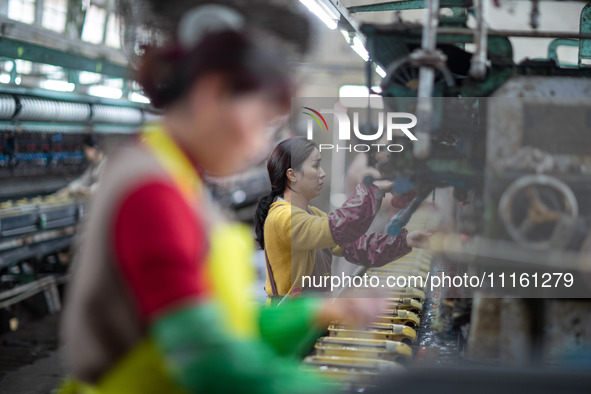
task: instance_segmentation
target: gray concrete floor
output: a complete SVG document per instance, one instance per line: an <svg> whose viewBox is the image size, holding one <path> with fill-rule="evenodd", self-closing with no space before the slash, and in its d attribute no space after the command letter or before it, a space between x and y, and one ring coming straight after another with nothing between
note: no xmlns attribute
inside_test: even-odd
<svg viewBox="0 0 591 394"><path fill-rule="evenodd" d="M17 331L4 334L0 337L0 393L13 394L48 394L59 385L65 375L63 366L57 350L58 340L58 331L59 315L49 315L37 320L28 322Z"/></svg>
<svg viewBox="0 0 591 394"><path fill-rule="evenodd" d="M37 360L33 363L9 373L0 382L0 393L21 394L48 394L58 387L63 378L63 371L57 351L51 351L48 356Z"/></svg>

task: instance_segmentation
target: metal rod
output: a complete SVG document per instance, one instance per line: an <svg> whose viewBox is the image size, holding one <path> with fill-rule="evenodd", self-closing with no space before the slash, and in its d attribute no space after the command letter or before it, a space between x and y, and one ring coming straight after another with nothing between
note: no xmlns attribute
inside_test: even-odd
<svg viewBox="0 0 591 394"><path fill-rule="evenodd" d="M591 273L591 256L564 250L554 250L540 251L527 249L509 241L493 239L479 236L473 238L467 242L463 242L457 234L437 234L431 237L429 251L435 254L440 254L452 258L457 262L463 262L478 265L490 265L489 259L509 262L524 268L550 268L562 270L575 270L580 272Z"/></svg>
<svg viewBox="0 0 591 394"><path fill-rule="evenodd" d="M371 126L371 98L373 82L374 60L372 57L374 40L375 35L367 38L367 49L369 56L368 60L366 63L366 79L368 91L368 101L366 111L366 123L369 129Z"/></svg>
<svg viewBox="0 0 591 394"><path fill-rule="evenodd" d="M418 102L417 105L417 116L421 123L417 135L419 143L413 145L413 153L416 158L426 158L430 152L430 134L432 126L431 117L432 119L433 105L432 98L435 75L435 70L431 67L421 66L419 73ZM421 45L422 51L429 52L434 51L436 47L439 17L440 0L429 0L426 10L422 36L422 41Z"/></svg>
<svg viewBox="0 0 591 394"><path fill-rule="evenodd" d="M399 0L395 1L391 1L382 3L368 4L348 7L347 10L351 13L357 13L376 12L387 11L410 10L421 9L425 8L425 0ZM442 7L469 7L470 3L469 1L443 0L441 4ZM563 1L586 2L589 0L542 0L545 1Z"/></svg>
<svg viewBox="0 0 591 394"><path fill-rule="evenodd" d="M351 13L379 12L384 11L395 11L406 10L425 9L426 0L403 0L401 1L393 1L382 3L371 4L348 7L348 11ZM442 0L441 5L443 7L447 7L458 6L467 7L471 5L471 1L446 0Z"/></svg>
<svg viewBox="0 0 591 394"><path fill-rule="evenodd" d="M487 46L488 41L487 28L485 20L486 6L484 0L475 0L475 7L477 15L477 26L474 35L474 41L476 45L476 50L471 59L471 64L469 74L474 79L482 80L486 76Z"/></svg>
<svg viewBox="0 0 591 394"><path fill-rule="evenodd" d="M382 348L386 348L387 347L383 344L377 344L371 343L357 342L353 339L349 340L342 339L344 340L338 340L328 341L324 342L324 341L319 342L323 344L334 345L356 346L361 347Z"/></svg>
<svg viewBox="0 0 591 394"><path fill-rule="evenodd" d="M572 32L544 31L530 31L508 30L488 30L488 36L515 37L544 38L562 38L585 39L591 39L591 34L587 33ZM443 27L438 29L438 33L444 35L474 35L474 30L463 28Z"/></svg>

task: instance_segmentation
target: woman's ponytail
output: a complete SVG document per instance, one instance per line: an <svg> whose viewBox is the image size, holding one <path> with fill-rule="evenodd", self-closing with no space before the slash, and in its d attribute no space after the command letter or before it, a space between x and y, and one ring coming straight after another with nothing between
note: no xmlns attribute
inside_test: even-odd
<svg viewBox="0 0 591 394"><path fill-rule="evenodd" d="M272 152L267 163L267 168L272 190L268 195L261 198L257 206L254 219L256 240L262 249L265 249L264 236L264 225L271 206L276 198L283 195L284 191L288 187L287 176L287 171L290 167L295 170L300 170L304 162L311 153L317 147L314 143L302 137L294 137L285 140L279 143Z"/></svg>
<svg viewBox="0 0 591 394"><path fill-rule="evenodd" d="M266 196L262 197L259 201L256 209L254 218L255 228L256 242L260 245L261 249L264 249L264 224L269 212L270 208L276 197L282 194L282 192L278 194L273 192L273 191Z"/></svg>

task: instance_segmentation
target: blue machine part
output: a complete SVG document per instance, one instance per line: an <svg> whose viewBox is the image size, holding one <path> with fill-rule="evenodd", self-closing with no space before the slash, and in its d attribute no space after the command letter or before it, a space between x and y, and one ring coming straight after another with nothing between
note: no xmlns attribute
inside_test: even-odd
<svg viewBox="0 0 591 394"><path fill-rule="evenodd" d="M394 184L392 189L394 193L399 194L404 194L411 191L415 189L415 185L408 176L400 176L402 177L397 177Z"/></svg>

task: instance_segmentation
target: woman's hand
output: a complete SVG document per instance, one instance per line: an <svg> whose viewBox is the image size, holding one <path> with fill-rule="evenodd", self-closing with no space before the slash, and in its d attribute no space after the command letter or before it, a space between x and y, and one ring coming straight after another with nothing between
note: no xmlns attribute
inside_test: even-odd
<svg viewBox="0 0 591 394"><path fill-rule="evenodd" d="M394 182L393 181L385 180L376 180L372 183L385 193L392 193L392 188L394 184Z"/></svg>
<svg viewBox="0 0 591 394"><path fill-rule="evenodd" d="M369 323L375 319L375 318L385 306L385 299L377 297L375 298L344 298L326 299L319 312L318 317L318 322L322 327L326 326L332 321L339 321L349 325L360 327Z"/></svg>
<svg viewBox="0 0 591 394"><path fill-rule="evenodd" d="M76 195L80 197L90 197L92 193L91 192L91 188L89 187L81 187L77 190L76 191Z"/></svg>
<svg viewBox="0 0 591 394"><path fill-rule="evenodd" d="M368 176L372 177L373 181L372 183L385 193L391 193L394 182L389 180L379 180L382 178L382 174L377 169L372 167L365 168L365 172L361 178L364 182Z"/></svg>
<svg viewBox="0 0 591 394"><path fill-rule="evenodd" d="M428 248L429 244L429 239L433 233L431 231L421 230L416 230L407 233L406 239L407 245L413 248Z"/></svg>

